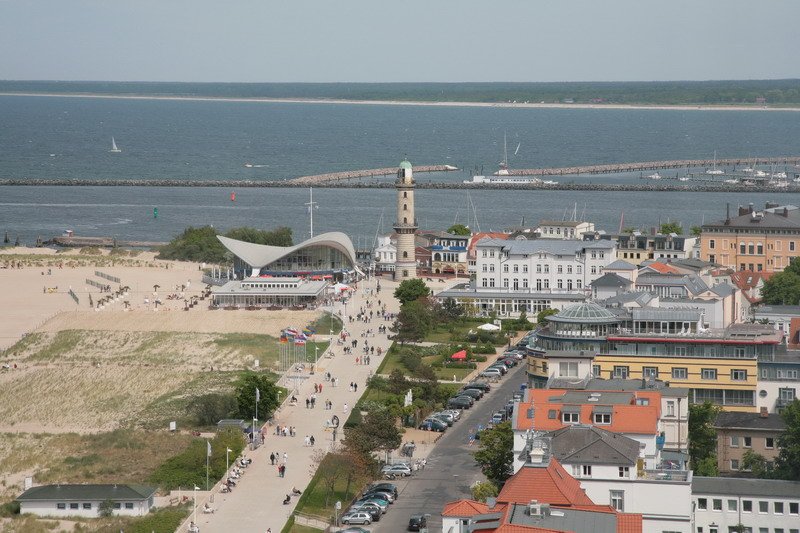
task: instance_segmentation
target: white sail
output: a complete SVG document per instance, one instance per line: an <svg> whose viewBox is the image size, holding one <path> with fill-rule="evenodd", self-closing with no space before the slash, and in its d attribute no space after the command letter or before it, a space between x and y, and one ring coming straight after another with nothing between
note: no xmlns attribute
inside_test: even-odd
<svg viewBox="0 0 800 533"><path fill-rule="evenodd" d="M112 147L110 151L110 152L115 153L120 153L121 151L122 150L118 148L116 144L113 135L112 138Z"/></svg>

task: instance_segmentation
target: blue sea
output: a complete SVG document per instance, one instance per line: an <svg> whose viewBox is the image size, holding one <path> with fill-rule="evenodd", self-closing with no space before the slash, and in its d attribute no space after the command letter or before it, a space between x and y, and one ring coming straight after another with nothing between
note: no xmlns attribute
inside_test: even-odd
<svg viewBox="0 0 800 533"><path fill-rule="evenodd" d="M441 176L418 175L418 179L466 180L474 169L493 173L502 157L504 133L508 139L510 168L526 168L657 160L719 158L799 155L800 112L600 109L539 109L208 101L0 96L0 178L31 179L83 179L278 180L325 172L394 166L406 156L415 164L451 164L465 170ZM308 190L287 188L239 189L234 203L226 188L1 186L0 191L0 230L31 244L38 236L47 239L70 228L80 235L154 241L168 240L188 226L210 224L221 229L244 225L267 228L288 224L294 231L296 241L309 235ZM576 192L566 191L482 191L422 190L417 193L417 218L424 229L443 229L456 222L487 231L571 215L573 211L609 231L616 231L624 212L624 225L647 228L669 220L689 226L724 217L726 203L800 202L795 193ZM356 244L371 245L376 233L389 231L394 217L393 191L374 189L315 189L314 233L337 230L350 234ZM638 178L638 174L568 178L577 181L618 183ZM109 153L112 135L123 153ZM159 218L153 218L153 207L158 207Z"/></svg>

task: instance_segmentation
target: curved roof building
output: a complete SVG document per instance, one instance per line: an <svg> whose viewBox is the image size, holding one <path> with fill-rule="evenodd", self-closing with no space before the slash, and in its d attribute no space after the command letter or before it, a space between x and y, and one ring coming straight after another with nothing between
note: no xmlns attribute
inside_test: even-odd
<svg viewBox="0 0 800 533"><path fill-rule="evenodd" d="M349 236L340 232L328 232L289 247L273 246L250 243L221 236L216 236L220 241L234 256L234 269L238 277L252 277L264 275L292 276L327 275L339 278L341 274L362 273L358 268L355 250Z"/></svg>

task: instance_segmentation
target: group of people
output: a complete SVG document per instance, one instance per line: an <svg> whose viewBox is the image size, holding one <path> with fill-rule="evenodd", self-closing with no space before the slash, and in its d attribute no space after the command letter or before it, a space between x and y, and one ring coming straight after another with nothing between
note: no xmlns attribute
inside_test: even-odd
<svg viewBox="0 0 800 533"><path fill-rule="evenodd" d="M275 435L287 437L288 436L295 437L295 430L294 426L286 426L276 425Z"/></svg>

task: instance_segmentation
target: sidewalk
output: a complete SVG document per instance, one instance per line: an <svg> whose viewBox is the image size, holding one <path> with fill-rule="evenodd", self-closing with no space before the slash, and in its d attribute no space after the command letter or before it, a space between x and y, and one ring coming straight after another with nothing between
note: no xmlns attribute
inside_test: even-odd
<svg viewBox="0 0 800 533"><path fill-rule="evenodd" d="M292 497L290 505L282 505L285 495L291 493L293 487L304 491L313 475L312 456L317 449L328 451L332 444L332 433L325 430L325 422L335 414L341 421L337 437L340 442L343 437L343 426L351 410L366 389L366 381L375 371L383 357L371 356L370 365L355 364L355 359L362 356L361 347L366 339L385 354L391 344L386 335L375 333L374 337L365 339L360 336L369 328L375 332L380 325L392 325L375 316L368 324L359 320L349 324L346 315L343 319L345 329L351 333L349 340L358 340L358 346L351 355L343 355L342 347L332 344L334 358L321 357L314 374L298 383L297 405L290 407L287 401L274 415L274 424L295 427L296 437L275 436L275 426L264 426L265 443L255 451L245 451L246 456L254 460L231 493L220 493L218 485L210 494L214 501L208 504L215 509L215 514L201 514L202 505L209 499L198 497L197 523L202 533L226 533L232 531L263 533L270 527L273 533L278 533L287 521L297 502L298 497ZM375 294L376 280L362 281L347 304L347 313L355 317L361 307L366 309L367 301L373 302L372 311L378 312L377 300L386 303L387 312L397 313L400 305L392 296L396 283L389 280L380 279L381 293ZM271 465L269 457L273 452L283 460L283 453L287 454L285 478L278 478L277 466ZM322 393L317 396L315 409L305 409L305 399L311 396L317 383L323 386ZM323 379L327 371L338 380L338 387L333 387ZM304 446L305 435L313 435L316 441L314 448ZM358 383L357 393L349 390L349 382ZM365 297L363 293L364 288L373 288L373 295ZM333 401L332 410L325 410L325 400ZM333 311L337 314L343 306L337 303ZM347 413L343 412L345 402L348 407ZM185 525L178 532L187 531Z"/></svg>

